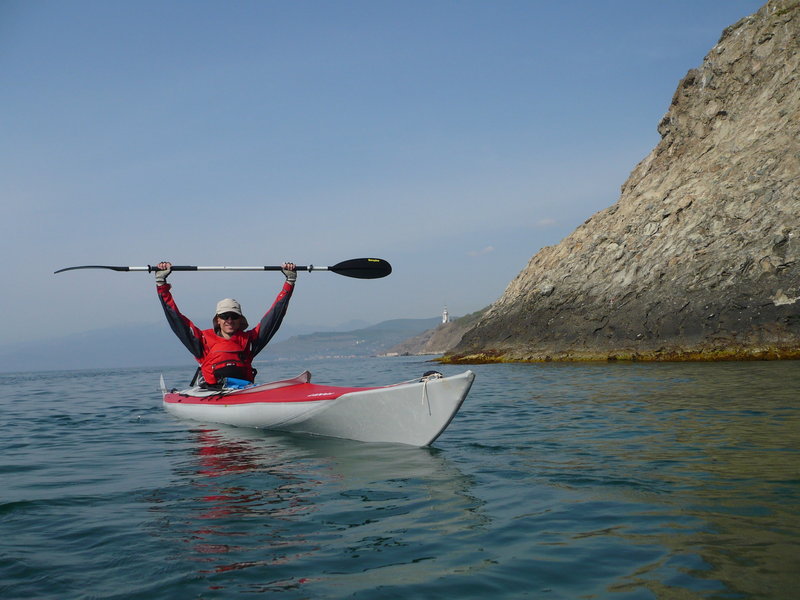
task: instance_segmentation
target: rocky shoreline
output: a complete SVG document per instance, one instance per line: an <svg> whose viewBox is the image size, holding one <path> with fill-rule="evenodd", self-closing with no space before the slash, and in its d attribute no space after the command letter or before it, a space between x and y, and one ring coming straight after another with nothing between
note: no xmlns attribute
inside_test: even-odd
<svg viewBox="0 0 800 600"><path fill-rule="evenodd" d="M541 249L503 293L440 359L444 362L639 360L759 360L800 358L800 239L800 0L771 0L758 12L727 28L699 67L688 72L679 85L658 128L662 140L631 173L616 204L596 214L557 245Z"/></svg>

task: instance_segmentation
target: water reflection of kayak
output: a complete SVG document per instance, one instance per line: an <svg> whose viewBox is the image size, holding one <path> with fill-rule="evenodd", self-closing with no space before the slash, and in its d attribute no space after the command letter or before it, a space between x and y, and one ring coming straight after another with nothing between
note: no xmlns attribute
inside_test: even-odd
<svg viewBox="0 0 800 600"><path fill-rule="evenodd" d="M307 370L296 378L235 389L212 390L195 387L184 390L167 390L162 376L163 403L167 411L179 417L206 422L326 436L369 442L387 442L423 446L431 444L449 424L465 399L474 379L472 370L447 378L437 373L427 374L420 379L383 387L368 388L346 387L312 384Z"/></svg>

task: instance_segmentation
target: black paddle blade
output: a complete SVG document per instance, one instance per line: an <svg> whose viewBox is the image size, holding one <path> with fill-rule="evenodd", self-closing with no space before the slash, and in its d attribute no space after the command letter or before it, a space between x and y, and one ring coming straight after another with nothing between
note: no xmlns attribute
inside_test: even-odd
<svg viewBox="0 0 800 600"><path fill-rule="evenodd" d="M63 272L72 270L85 269L106 269L123 272L126 272L130 270L130 268L126 266L115 266L93 265L86 265L82 266L76 266L64 268L54 271L55 274Z"/></svg>
<svg viewBox="0 0 800 600"><path fill-rule="evenodd" d="M393 271L391 266L386 260L375 258L361 258L347 260L330 267L329 270L335 273L353 278L366 279L375 279L388 276Z"/></svg>

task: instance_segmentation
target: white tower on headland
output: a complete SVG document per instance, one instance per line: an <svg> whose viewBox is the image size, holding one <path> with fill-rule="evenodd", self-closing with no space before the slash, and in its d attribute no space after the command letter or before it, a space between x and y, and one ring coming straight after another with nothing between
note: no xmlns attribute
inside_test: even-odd
<svg viewBox="0 0 800 600"><path fill-rule="evenodd" d="M446 306L445 305L442 315L442 323L448 323L449 321L449 314Z"/></svg>

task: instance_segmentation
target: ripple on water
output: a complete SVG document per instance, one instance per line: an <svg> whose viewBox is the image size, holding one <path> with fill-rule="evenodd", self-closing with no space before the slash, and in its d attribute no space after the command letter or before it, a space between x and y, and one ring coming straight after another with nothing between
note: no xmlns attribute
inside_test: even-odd
<svg viewBox="0 0 800 600"><path fill-rule="evenodd" d="M156 386L159 371L79 372L14 376L3 406L6 418L0 464L0 587L3 597L220 598L273 594L288 598L446 598L591 597L646 598L777 597L798 584L800 478L796 469L800 440L797 397L800 363L706 365L479 365L475 384L461 412L431 450L358 443L179 422L162 411ZM430 367L421 360L322 361L318 365L274 364L263 368L288 375L310 365L317 381L364 384L397 382ZM187 380L190 369L175 369L167 379ZM443 365L448 374L462 369Z"/></svg>

